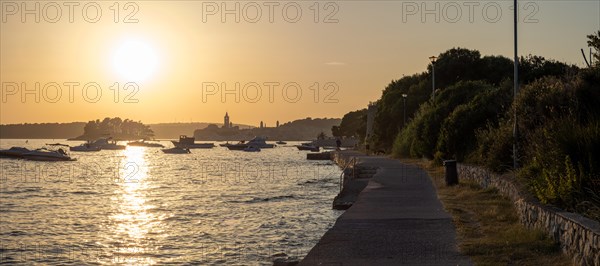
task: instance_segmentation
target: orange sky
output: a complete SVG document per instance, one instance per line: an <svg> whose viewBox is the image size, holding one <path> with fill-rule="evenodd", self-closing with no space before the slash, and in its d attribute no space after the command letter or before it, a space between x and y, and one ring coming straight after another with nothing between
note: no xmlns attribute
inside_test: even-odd
<svg viewBox="0 0 600 266"><path fill-rule="evenodd" d="M130 4L110 2L31 2L3 2L0 35L0 78L2 85L0 124L18 123L86 121L98 118L119 116L149 123L202 121L219 123L227 110L233 122L255 125L262 120L269 124L307 117L340 117L349 111L365 107L369 101L376 101L390 80L425 70L430 55L436 55L452 47L478 49L484 54L512 55L512 24L511 1L486 2L467 2L400 1L302 2L249 2L141 1ZM586 36L600 29L600 5L598 1L541 1L522 5L520 40L520 55L535 54L583 66L579 48L586 48ZM27 13L24 9L36 9L35 3L39 3L39 12ZM238 11L227 13L222 9L234 9Z"/></svg>

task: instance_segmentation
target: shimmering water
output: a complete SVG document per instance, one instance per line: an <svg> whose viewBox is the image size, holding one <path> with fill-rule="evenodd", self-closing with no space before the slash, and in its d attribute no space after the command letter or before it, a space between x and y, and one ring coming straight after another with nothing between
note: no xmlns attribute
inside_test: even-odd
<svg viewBox="0 0 600 266"><path fill-rule="evenodd" d="M0 262L8 264L50 264L54 265L111 264L142 265L187 264L198 265L271 265L274 258L286 257L302 259L341 213L331 209L331 202L337 192L340 169L329 161L306 161L306 153L291 147L278 147L255 153L228 150L222 146L207 150L197 149L186 155L164 154L157 148L129 147L124 151L72 152L77 162L35 162L0 158ZM75 145L79 143L53 140L0 140L0 149L15 146L37 148L48 142L60 142Z"/></svg>

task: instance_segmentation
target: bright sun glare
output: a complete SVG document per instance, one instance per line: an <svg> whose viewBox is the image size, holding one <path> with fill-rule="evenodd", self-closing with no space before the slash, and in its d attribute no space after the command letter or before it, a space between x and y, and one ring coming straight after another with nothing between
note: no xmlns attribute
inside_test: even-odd
<svg viewBox="0 0 600 266"><path fill-rule="evenodd" d="M120 45L113 56L113 68L120 76L130 82L138 82L146 80L154 74L158 67L158 57L156 52L151 45L146 42L138 40L128 40Z"/></svg>

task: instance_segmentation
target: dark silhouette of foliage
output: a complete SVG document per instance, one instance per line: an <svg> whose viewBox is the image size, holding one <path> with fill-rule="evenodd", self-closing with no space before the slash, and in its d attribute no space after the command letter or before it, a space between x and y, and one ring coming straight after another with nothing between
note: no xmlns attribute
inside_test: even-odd
<svg viewBox="0 0 600 266"><path fill-rule="evenodd" d="M338 137L355 137L363 139L366 133L366 118L367 108L359 110L353 111L345 114L339 126L333 126L332 129L333 136Z"/></svg>
<svg viewBox="0 0 600 266"><path fill-rule="evenodd" d="M594 49L595 51L593 55L594 59L595 59L594 62L593 62L595 66L600 66L600 29L596 34L596 35L593 34L587 35L588 40L587 42L588 46Z"/></svg>
<svg viewBox="0 0 600 266"><path fill-rule="evenodd" d="M540 78L548 76L556 76L554 77L564 76L568 74L574 75L578 69L574 66L570 66L564 63L553 60L548 60L541 56L529 55L528 56L519 58L519 76L520 82L524 84L528 84Z"/></svg>
<svg viewBox="0 0 600 266"><path fill-rule="evenodd" d="M432 66L428 65L428 72L403 77L398 80L393 80L383 91L381 99L377 102L378 110L375 120L374 131L376 146L390 147L398 134L405 126L403 122L404 112L404 105L402 94L407 94L406 105L406 111L407 123L412 120L420 106L431 98L432 88ZM489 56L481 57L479 51L460 48L453 48L439 55L435 65L436 79L436 99L446 87L451 86L460 81L481 80L493 85L498 85L513 72L513 65L512 60L501 56Z"/></svg>
<svg viewBox="0 0 600 266"><path fill-rule="evenodd" d="M425 88L432 85L427 81L427 75L423 73L404 77L398 80L392 81L384 90L381 98L377 103L377 113L375 117L374 128L375 141L377 146L390 147L395 137L398 133L400 129L404 127L403 123L404 109L404 101L402 95L407 93L406 104L406 114L407 122L410 120L415 112L422 103L428 100L431 94L431 89Z"/></svg>
<svg viewBox="0 0 600 266"><path fill-rule="evenodd" d="M483 86L478 94L468 103L457 106L442 123L436 149L436 160L453 158L462 161L477 147L475 133L487 125L492 125L497 126L499 118L510 107L512 98L512 86L511 82L507 80L501 87Z"/></svg>
<svg viewBox="0 0 600 266"><path fill-rule="evenodd" d="M94 139L106 137L111 137L115 139L151 139L154 135L154 133L149 126L144 124L139 121L135 121L127 119L123 120L119 117L111 118L107 117L102 120L89 121L84 127L84 135L79 138L90 139Z"/></svg>
<svg viewBox="0 0 600 266"><path fill-rule="evenodd" d="M462 81L442 91L433 103L429 102L422 104L414 119L397 137L394 144L395 155L402 155L406 156L434 158L442 124L456 108L471 101L475 96L484 91L492 89L491 85L482 81Z"/></svg>

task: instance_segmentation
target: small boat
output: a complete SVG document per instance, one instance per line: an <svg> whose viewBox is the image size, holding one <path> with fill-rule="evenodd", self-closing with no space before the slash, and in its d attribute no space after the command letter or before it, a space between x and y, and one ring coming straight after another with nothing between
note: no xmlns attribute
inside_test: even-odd
<svg viewBox="0 0 600 266"><path fill-rule="evenodd" d="M317 146L312 145L314 144L308 143L301 143L303 144L299 145L296 146L298 150L304 150L317 152L321 149Z"/></svg>
<svg viewBox="0 0 600 266"><path fill-rule="evenodd" d="M22 158L29 160L38 161L73 161L76 159L71 158L61 147L56 150L52 150L44 147L45 148L38 149L22 154Z"/></svg>
<svg viewBox="0 0 600 266"><path fill-rule="evenodd" d="M103 150L122 150L126 149L126 146L117 144L117 141L112 140L112 138L107 138L109 139L102 138L104 139L99 139L90 144L92 146L98 147L102 149Z"/></svg>
<svg viewBox="0 0 600 266"><path fill-rule="evenodd" d="M284 145L288 143L284 141L277 141L276 144L280 145Z"/></svg>
<svg viewBox="0 0 600 266"><path fill-rule="evenodd" d="M192 149L192 148L209 149L214 147L216 146L212 143L195 143L195 138L193 137L188 137L184 135L180 135L179 141L172 141L175 147L178 147Z"/></svg>
<svg viewBox="0 0 600 266"><path fill-rule="evenodd" d="M272 144L267 144L266 141L266 137L260 137L258 136L245 143L242 140L240 143L227 146L228 149L233 150L243 150L249 146L253 146L261 149L266 148L272 148L276 145Z"/></svg>
<svg viewBox="0 0 600 266"><path fill-rule="evenodd" d="M189 149L188 148L174 147L173 148L163 149L162 148L162 152L169 154L186 154L191 153Z"/></svg>
<svg viewBox="0 0 600 266"><path fill-rule="evenodd" d="M22 155L26 153L32 151L28 149L23 147L12 147L9 149L0 150L0 157L13 158L22 158Z"/></svg>
<svg viewBox="0 0 600 266"><path fill-rule="evenodd" d="M146 142L145 140L140 140L142 141L136 141L128 142L127 145L130 146L150 147L155 147L164 148L164 145L163 145L159 143Z"/></svg>
<svg viewBox="0 0 600 266"><path fill-rule="evenodd" d="M260 148L253 146L249 146L245 148L244 147L243 151L248 152L260 152L261 150Z"/></svg>
<svg viewBox="0 0 600 266"><path fill-rule="evenodd" d="M90 143L87 143L76 146L70 147L69 146L70 151L81 152L93 152L100 151L101 149L100 147L91 145Z"/></svg>
<svg viewBox="0 0 600 266"><path fill-rule="evenodd" d="M230 145L233 145L228 142L224 143L222 143L218 145L222 147L226 147Z"/></svg>

